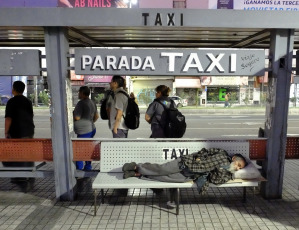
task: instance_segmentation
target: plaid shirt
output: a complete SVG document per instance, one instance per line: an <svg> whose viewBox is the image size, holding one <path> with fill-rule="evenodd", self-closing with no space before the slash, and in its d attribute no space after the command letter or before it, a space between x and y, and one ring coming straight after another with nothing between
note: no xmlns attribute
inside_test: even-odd
<svg viewBox="0 0 299 230"><path fill-rule="evenodd" d="M222 166L226 166L230 164L231 160L231 159L228 154L225 150L216 148L212 148L208 150L204 148L199 151L200 152L193 153L189 155L181 156L182 162L182 164L186 166L191 172L196 173L200 173L209 172L213 170Z"/></svg>
<svg viewBox="0 0 299 230"><path fill-rule="evenodd" d="M231 159L228 154L225 150L216 148L212 148L208 150L204 148L199 151L199 152L184 156L181 157L182 161L181 162L181 168L183 171L187 168L191 172L195 174L195 181L196 181L199 193L204 194L207 190L210 182L214 184L221 184L225 183L232 178L232 173L227 170L228 167L231 162Z"/></svg>

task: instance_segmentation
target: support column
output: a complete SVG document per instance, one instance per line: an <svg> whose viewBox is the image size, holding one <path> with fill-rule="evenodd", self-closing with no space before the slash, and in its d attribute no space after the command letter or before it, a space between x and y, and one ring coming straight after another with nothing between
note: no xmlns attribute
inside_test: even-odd
<svg viewBox="0 0 299 230"><path fill-rule="evenodd" d="M47 27L44 29L45 33L46 54L47 72L48 76L47 76L52 102L52 122L51 129L54 164L55 178L56 198L65 201L70 201L74 200L75 194L76 181L74 173L75 171L73 160L72 148L68 123L69 119L67 90L70 88L70 81L68 77L68 60L67 55L69 51L69 46L67 36L67 32L65 28L55 27Z"/></svg>
<svg viewBox="0 0 299 230"><path fill-rule="evenodd" d="M278 29L271 32L270 53L270 67L272 70L269 74L266 108L265 137L268 137L267 146L267 152L266 159L263 164L263 172L267 179L267 182L263 182L261 188L262 196L267 199L277 199L282 197L282 190L284 171L285 156L287 133L288 110L291 78L294 35L294 30Z"/></svg>

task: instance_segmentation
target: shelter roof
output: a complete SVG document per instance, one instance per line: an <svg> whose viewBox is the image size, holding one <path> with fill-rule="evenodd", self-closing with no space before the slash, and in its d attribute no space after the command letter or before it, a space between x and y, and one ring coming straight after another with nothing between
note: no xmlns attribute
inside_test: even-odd
<svg viewBox="0 0 299 230"><path fill-rule="evenodd" d="M0 47L23 47L27 46L34 47L44 46L44 27L58 26L67 28L70 47L131 47L182 48L260 48L265 49L269 48L271 29L295 29L294 46L295 50L299 48L299 13L289 11L253 11L231 10L205 10L183 9L149 9L85 8L0 8ZM161 23L157 23L157 14L161 17ZM173 17L169 23L169 15ZM149 16L143 16L144 12Z"/></svg>

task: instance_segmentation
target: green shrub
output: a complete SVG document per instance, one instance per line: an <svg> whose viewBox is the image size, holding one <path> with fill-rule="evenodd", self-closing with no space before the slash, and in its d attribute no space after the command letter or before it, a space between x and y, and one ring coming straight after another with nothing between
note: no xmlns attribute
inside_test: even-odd
<svg viewBox="0 0 299 230"><path fill-rule="evenodd" d="M49 106L49 96L47 92L46 91L42 91L40 92L38 97L41 102L42 103L47 106Z"/></svg>

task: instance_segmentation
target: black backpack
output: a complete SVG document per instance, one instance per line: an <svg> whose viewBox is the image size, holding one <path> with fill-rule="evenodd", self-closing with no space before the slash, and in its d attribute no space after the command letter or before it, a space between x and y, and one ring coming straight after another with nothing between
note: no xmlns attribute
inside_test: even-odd
<svg viewBox="0 0 299 230"><path fill-rule="evenodd" d="M133 98L129 97L129 95L123 91L119 91L119 93L121 93L127 96L128 98L128 103L125 116L123 114L124 122L125 124L128 128L133 130L138 128L139 127L140 119L140 115L139 108L136 102L135 103L135 98Z"/></svg>
<svg viewBox="0 0 299 230"><path fill-rule="evenodd" d="M166 107L159 99L155 99L155 101L161 104L164 108L164 110L162 114L161 118L162 122L163 120L164 128L159 121L161 127L163 128L165 137L170 138L182 138L186 130L186 125L185 116L174 106L174 102L175 101L171 100L171 104L169 108Z"/></svg>
<svg viewBox="0 0 299 230"><path fill-rule="evenodd" d="M100 116L102 120L107 120L109 119L108 116L106 108L107 103L108 99L110 96L114 97L114 95L113 91L110 91L102 102L100 109Z"/></svg>

